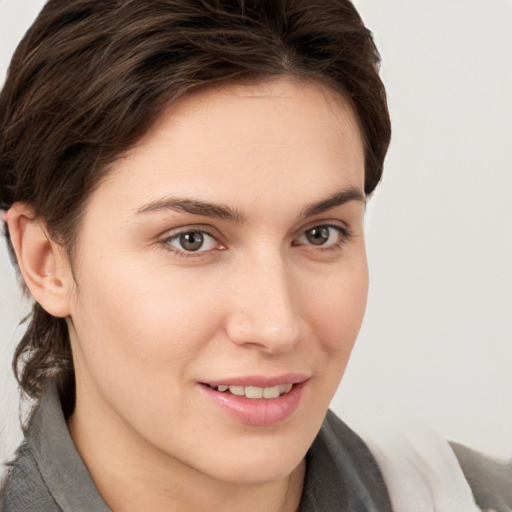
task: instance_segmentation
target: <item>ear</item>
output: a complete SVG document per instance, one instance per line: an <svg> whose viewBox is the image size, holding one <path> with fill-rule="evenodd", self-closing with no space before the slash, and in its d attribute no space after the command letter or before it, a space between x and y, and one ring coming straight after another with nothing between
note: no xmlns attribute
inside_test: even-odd
<svg viewBox="0 0 512 512"><path fill-rule="evenodd" d="M49 238L44 223L36 219L31 208L22 203L15 203L9 210L7 214L7 221L11 240L16 256L19 268L25 283L33 297L49 314L58 317L66 317L70 315L69 300L73 282L73 278L67 257L63 248Z"/></svg>

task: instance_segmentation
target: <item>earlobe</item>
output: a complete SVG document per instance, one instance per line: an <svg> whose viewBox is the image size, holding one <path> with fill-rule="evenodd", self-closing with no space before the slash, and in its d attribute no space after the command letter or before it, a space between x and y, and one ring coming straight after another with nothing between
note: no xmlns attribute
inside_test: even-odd
<svg viewBox="0 0 512 512"><path fill-rule="evenodd" d="M67 260L61 247L49 238L43 222L36 219L31 208L22 203L15 203L8 212L7 221L11 240L16 256L19 268L25 283L35 300L50 314L57 317L69 317L69 293L72 277Z"/></svg>

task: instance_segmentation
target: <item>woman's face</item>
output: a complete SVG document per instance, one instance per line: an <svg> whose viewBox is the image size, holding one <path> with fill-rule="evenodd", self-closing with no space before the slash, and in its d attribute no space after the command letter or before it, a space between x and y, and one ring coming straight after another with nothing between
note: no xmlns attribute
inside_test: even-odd
<svg viewBox="0 0 512 512"><path fill-rule="evenodd" d="M318 431L332 397L343 374L364 314L367 292L367 268L363 230L364 198L364 156L360 131L350 106L341 96L319 84L282 80L256 85L224 85L190 94L173 104L144 138L121 160L91 196L80 231L75 270L76 288L70 296L70 328L77 380L77 404L73 421L95 424L113 448L164 465L186 468L223 481L249 483L272 481L289 474L300 463Z"/></svg>

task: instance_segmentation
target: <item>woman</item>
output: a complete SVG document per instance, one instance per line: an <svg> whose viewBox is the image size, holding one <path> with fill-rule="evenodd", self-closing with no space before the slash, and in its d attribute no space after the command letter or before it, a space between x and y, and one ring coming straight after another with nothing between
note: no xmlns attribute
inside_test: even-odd
<svg viewBox="0 0 512 512"><path fill-rule="evenodd" d="M378 52L353 6L347 1L124 1L50 0L18 48L0 99L0 194L12 256L35 303L29 327L16 352L14 366L23 390L38 403L2 491L4 510L263 510L267 511L392 510L387 484L375 456L357 435L327 409L342 376L364 314L368 281L363 226L364 203L379 181L391 131L384 90L377 73Z"/></svg>

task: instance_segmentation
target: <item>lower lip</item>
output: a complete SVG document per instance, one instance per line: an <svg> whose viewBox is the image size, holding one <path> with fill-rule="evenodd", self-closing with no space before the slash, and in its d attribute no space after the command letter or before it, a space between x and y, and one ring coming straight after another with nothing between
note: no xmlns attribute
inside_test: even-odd
<svg viewBox="0 0 512 512"><path fill-rule="evenodd" d="M214 402L221 407L229 414L237 420L244 424L258 426L268 426L278 424L285 421L290 418L297 409L302 395L303 390L307 381L303 381L294 385L290 392L273 399L250 399L243 396L239 396L226 392L220 392L206 385L201 384L201 387Z"/></svg>

